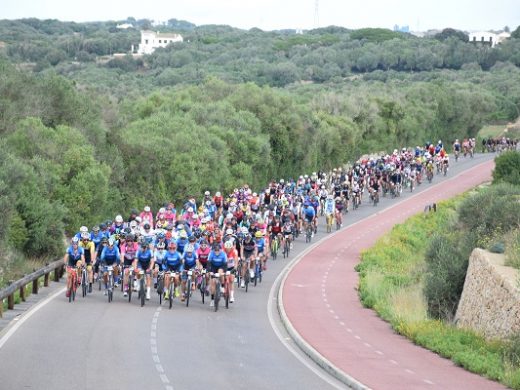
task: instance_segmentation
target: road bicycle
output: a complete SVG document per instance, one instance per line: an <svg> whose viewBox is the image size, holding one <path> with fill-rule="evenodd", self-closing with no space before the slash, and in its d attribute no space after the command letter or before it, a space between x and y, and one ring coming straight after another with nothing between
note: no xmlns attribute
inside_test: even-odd
<svg viewBox="0 0 520 390"><path fill-rule="evenodd" d="M210 275L212 279L216 279L215 282L214 303L214 312L218 311L219 304L221 295L222 294L221 287L222 289L220 278L220 274L218 273L211 273L211 275Z"/></svg>
<svg viewBox="0 0 520 390"><path fill-rule="evenodd" d="M87 270L85 266L82 266L81 269L81 283L82 293L82 297L84 297L87 295L88 289L88 274Z"/></svg>
<svg viewBox="0 0 520 390"><path fill-rule="evenodd" d="M114 281L113 272L113 266L106 266L105 271L106 273L107 271L107 287L108 303L112 302L113 298Z"/></svg>
<svg viewBox="0 0 520 390"><path fill-rule="evenodd" d="M262 282L262 266L261 262L260 257L257 257L255 261L254 276L254 280L253 280L255 288L257 286L257 282Z"/></svg>
<svg viewBox="0 0 520 390"><path fill-rule="evenodd" d="M192 282L193 271L191 270L184 270L183 273L183 278L186 278L186 281L184 295L186 303L186 307L190 306L189 305L190 298L192 294L192 286L193 280Z"/></svg>
<svg viewBox="0 0 520 390"><path fill-rule="evenodd" d="M231 284L230 277L231 273L230 271L226 271L224 279L224 288L223 295L226 309L228 309L229 308L229 304L231 291Z"/></svg>
<svg viewBox="0 0 520 390"><path fill-rule="evenodd" d="M69 269L70 281L70 285L68 290L68 294L69 302L75 301L75 297L77 288L78 273L78 269L70 267Z"/></svg>
<svg viewBox="0 0 520 390"><path fill-rule="evenodd" d="M306 226L306 243L310 243L312 238L313 231L313 227L311 222L308 222Z"/></svg>
<svg viewBox="0 0 520 390"><path fill-rule="evenodd" d="M206 269L201 269L203 270L199 270L197 274L196 281L198 288L201 294L202 301L203 305L205 303L205 299L207 287L206 273Z"/></svg>
<svg viewBox="0 0 520 390"><path fill-rule="evenodd" d="M139 273L139 277L138 282L139 283L138 298L140 300L141 306L142 308L145 304L145 298L146 294L145 287L145 271L141 269L140 269L138 273Z"/></svg>
<svg viewBox="0 0 520 390"><path fill-rule="evenodd" d="M165 275L164 271L159 271L157 275L157 290L156 288L159 298L159 304L162 305L162 301L164 292L164 275Z"/></svg>
<svg viewBox="0 0 520 390"><path fill-rule="evenodd" d="M288 258L289 257L291 241L289 237L290 236L286 236L284 240L283 251L283 256L284 258Z"/></svg>
<svg viewBox="0 0 520 390"><path fill-rule="evenodd" d="M276 260L280 242L279 235L277 234L272 236L270 248L271 254L273 260Z"/></svg>

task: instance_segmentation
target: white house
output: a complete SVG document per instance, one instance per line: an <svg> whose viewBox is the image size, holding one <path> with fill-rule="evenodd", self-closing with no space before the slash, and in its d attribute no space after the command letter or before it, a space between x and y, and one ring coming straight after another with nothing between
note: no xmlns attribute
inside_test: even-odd
<svg viewBox="0 0 520 390"><path fill-rule="evenodd" d="M120 24L116 25L116 28L119 29L124 29L133 28L133 25L128 23L122 23L124 24Z"/></svg>
<svg viewBox="0 0 520 390"><path fill-rule="evenodd" d="M479 43L488 44L492 47L502 42L511 36L508 32L503 32L499 34L496 34L492 32L486 32L480 31L478 32L473 32L469 34L469 42L475 43Z"/></svg>
<svg viewBox="0 0 520 390"><path fill-rule="evenodd" d="M142 30L141 33L141 41L139 45L138 44L137 54L149 54L153 53L155 49L160 47L164 48L169 44L173 42L183 42L183 38L180 34L168 33L161 33L148 30Z"/></svg>

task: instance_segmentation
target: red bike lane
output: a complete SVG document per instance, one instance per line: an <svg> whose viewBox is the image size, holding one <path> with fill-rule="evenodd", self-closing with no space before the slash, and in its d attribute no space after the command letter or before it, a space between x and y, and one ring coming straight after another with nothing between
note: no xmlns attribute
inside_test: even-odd
<svg viewBox="0 0 520 390"><path fill-rule="evenodd" d="M378 317L374 311L362 307L357 293L358 275L354 268L359 261L360 252L370 247L396 224L401 223L411 216L423 211L425 206L454 196L490 180L494 161L488 161L415 195L340 231L311 250L290 270L282 286L282 304L287 319L302 339L338 369L368 387L375 389L505 389L501 384L483 378L454 365L451 361L414 344L404 337L394 333L389 324Z"/></svg>

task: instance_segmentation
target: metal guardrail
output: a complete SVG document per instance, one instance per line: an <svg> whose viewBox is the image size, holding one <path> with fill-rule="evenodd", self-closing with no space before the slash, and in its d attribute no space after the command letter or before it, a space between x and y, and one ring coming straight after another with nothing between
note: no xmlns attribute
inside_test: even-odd
<svg viewBox="0 0 520 390"><path fill-rule="evenodd" d="M39 278L43 276L44 278L44 287L48 287L51 272L54 272L53 281L58 282L65 272L65 265L63 260L57 260L40 269L36 270L32 273L16 281L11 282L8 286L0 291L0 317L2 317L4 299L7 298L8 304L8 310L14 309L15 300L14 296L17 291L19 291L20 300L25 301L26 295L26 286L32 282L32 294L38 294L39 286Z"/></svg>

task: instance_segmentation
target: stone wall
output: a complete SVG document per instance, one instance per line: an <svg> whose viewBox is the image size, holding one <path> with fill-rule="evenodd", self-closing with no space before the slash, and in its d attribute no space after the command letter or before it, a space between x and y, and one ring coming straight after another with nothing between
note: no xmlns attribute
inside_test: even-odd
<svg viewBox="0 0 520 390"><path fill-rule="evenodd" d="M458 327L469 328L477 331L489 339L494 338L505 338L513 333L520 331L520 292L518 286L518 270L504 266L504 255L491 253L480 249L475 249L470 256L468 271L466 276L463 293L457 311L455 320Z"/></svg>

